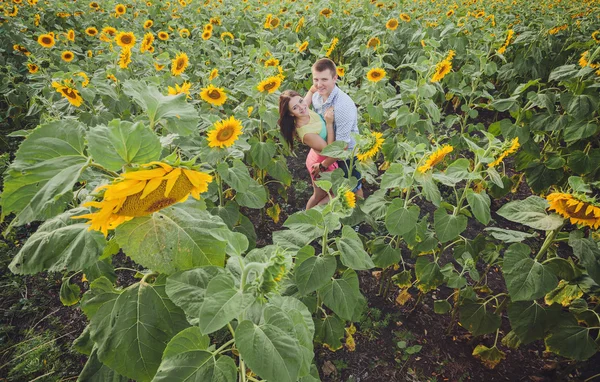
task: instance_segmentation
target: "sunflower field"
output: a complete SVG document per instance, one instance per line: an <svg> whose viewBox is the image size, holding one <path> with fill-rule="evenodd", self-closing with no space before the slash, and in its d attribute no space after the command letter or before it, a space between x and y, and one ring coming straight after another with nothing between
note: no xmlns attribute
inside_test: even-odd
<svg viewBox="0 0 600 382"><path fill-rule="evenodd" d="M82 324L71 347L83 360L73 376L44 359L37 374L27 372L18 350L24 337L1 334L12 324L0 326L0 374L9 380L295 382L346 380L383 381L461 379L460 362L482 366L469 377L500 380L505 370L552 361L555 379L600 376L600 0L543 0L539 2L496 0L264 0L82 1L0 0L0 110L2 114L2 192L0 196L4 286L57 278L57 300L76 314ZM323 149L323 155L352 160L363 175L364 200L351 192L359 180L344 178L340 170L323 174L317 184L331 194L330 203L305 211L310 186L302 149L289 150L277 127L279 93L288 88L304 94L311 87L311 64L324 56L337 63L338 86L357 103L360 135L352 153L339 141ZM469 357L422 366L457 341ZM418 323L418 336L405 328ZM7 307L3 320L18 313Z"/></svg>

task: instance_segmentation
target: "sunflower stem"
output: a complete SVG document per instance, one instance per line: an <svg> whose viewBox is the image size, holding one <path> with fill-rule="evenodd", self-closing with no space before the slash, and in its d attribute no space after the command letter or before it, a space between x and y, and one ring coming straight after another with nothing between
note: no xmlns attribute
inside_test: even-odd
<svg viewBox="0 0 600 382"><path fill-rule="evenodd" d="M90 162L88 167L92 167L100 170L110 175L115 178L119 177L119 174L113 171L109 170L102 166L94 162Z"/></svg>
<svg viewBox="0 0 600 382"><path fill-rule="evenodd" d="M566 223L566 220L561 226L547 234L547 235L543 244L535 258L535 260L539 262L543 259L543 257L547 251L554 241L554 239L556 236L562 229Z"/></svg>

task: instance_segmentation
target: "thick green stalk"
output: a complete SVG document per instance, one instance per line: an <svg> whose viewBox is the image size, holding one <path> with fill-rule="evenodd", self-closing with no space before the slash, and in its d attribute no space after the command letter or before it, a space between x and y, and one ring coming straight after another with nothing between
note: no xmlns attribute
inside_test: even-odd
<svg viewBox="0 0 600 382"><path fill-rule="evenodd" d="M556 229L552 231L547 235L543 244L535 258L536 261L541 261L543 257L547 251L554 241L554 239L559 232L561 231L564 226L566 221L565 220L561 226Z"/></svg>

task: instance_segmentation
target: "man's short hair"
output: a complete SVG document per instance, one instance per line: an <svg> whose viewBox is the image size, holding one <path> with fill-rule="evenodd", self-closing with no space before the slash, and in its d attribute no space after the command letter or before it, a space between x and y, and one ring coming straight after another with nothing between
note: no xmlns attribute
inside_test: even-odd
<svg viewBox="0 0 600 382"><path fill-rule="evenodd" d="M314 70L318 72L322 72L326 70L330 70L333 78L337 73L336 68L336 64L331 60L327 58L321 58L314 63L312 67L313 69Z"/></svg>

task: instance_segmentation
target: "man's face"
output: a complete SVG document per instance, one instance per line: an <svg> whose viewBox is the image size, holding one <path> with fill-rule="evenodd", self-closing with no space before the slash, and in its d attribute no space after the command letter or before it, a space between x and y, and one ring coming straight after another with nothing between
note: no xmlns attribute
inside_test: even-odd
<svg viewBox="0 0 600 382"><path fill-rule="evenodd" d="M335 87L336 82L337 78L337 74L333 74L330 70L327 69L321 72L317 71L313 67L312 71L313 85L317 88L317 92L322 96L328 96L332 92Z"/></svg>

